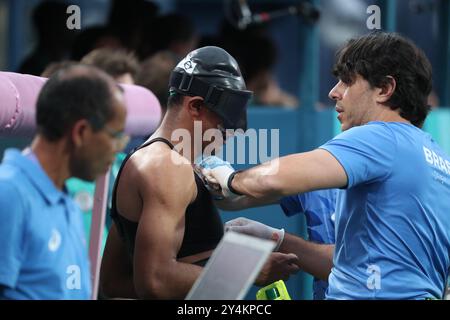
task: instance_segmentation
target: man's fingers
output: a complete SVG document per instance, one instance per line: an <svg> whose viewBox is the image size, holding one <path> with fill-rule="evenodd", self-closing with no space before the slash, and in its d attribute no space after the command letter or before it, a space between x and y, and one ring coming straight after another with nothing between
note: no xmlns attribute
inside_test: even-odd
<svg viewBox="0 0 450 320"><path fill-rule="evenodd" d="M297 274L300 269L298 265L294 264L289 264L287 268L287 269L290 275L291 274Z"/></svg>
<svg viewBox="0 0 450 320"><path fill-rule="evenodd" d="M296 274L297 274L300 269L297 265L292 264L289 264L285 265L282 274L281 272L282 277L282 281L283 280L287 281L291 275Z"/></svg>
<svg viewBox="0 0 450 320"><path fill-rule="evenodd" d="M286 263L298 265L296 264L299 264L299 259L295 254L291 253L285 255L286 259Z"/></svg>
<svg viewBox="0 0 450 320"><path fill-rule="evenodd" d="M275 253L272 253L272 257L278 264L282 265L287 269L285 270L290 270L291 273L300 271L299 270L299 266L298 268L299 261L298 257L294 254L292 253L286 254L277 252L273 252Z"/></svg>

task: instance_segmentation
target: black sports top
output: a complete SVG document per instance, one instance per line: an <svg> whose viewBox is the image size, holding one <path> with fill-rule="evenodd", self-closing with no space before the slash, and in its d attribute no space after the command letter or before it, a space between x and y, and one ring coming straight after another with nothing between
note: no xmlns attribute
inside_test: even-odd
<svg viewBox="0 0 450 320"><path fill-rule="evenodd" d="M185 231L183 241L176 258L181 258L197 254L206 251L213 250L217 246L223 235L223 224L220 218L218 210L214 205L210 194L204 185L201 178L194 172L195 179L197 187L197 197L187 208L185 214ZM156 138L136 148L126 157L122 163L115 181L112 197L111 216L117 227L119 234L124 242L131 258L134 254L135 240L138 224L137 222L131 221L121 215L118 210L116 204L117 188L119 179L126 162L132 155L135 152L155 142L161 142L165 143L172 149L175 147L167 140L163 138Z"/></svg>

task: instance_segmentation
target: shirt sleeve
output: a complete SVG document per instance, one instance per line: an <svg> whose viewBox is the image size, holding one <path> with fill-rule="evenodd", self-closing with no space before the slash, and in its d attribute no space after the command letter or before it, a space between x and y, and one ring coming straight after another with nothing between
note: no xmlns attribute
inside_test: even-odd
<svg viewBox="0 0 450 320"><path fill-rule="evenodd" d="M303 204L304 202L304 195L302 194L298 194L300 195L295 195L282 198L280 201L280 205L282 209L286 216L290 217L293 216L297 214L304 213L305 209Z"/></svg>
<svg viewBox="0 0 450 320"><path fill-rule="evenodd" d="M24 231L25 227L25 212L23 203L18 192L12 185L2 181L0 184L0 256L0 286L14 288L18 278L25 250L24 245L25 235Z"/></svg>
<svg viewBox="0 0 450 320"><path fill-rule="evenodd" d="M347 189L360 184L373 182L384 179L390 175L392 169L397 147L395 136L391 129L386 124L380 123L374 123L361 126L350 129L342 133L319 148L329 151L343 166L348 178L348 182Z"/></svg>

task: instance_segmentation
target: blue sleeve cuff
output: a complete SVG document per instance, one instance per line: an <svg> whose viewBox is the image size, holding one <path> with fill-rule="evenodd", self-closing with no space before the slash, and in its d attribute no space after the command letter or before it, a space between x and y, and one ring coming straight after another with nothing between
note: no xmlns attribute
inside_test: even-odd
<svg viewBox="0 0 450 320"><path fill-rule="evenodd" d="M10 288L14 288L16 285L18 279L19 273L18 263L14 266L11 266L11 262L10 264L11 267L7 269L0 267L0 285L6 287Z"/></svg>
<svg viewBox="0 0 450 320"><path fill-rule="evenodd" d="M339 152L337 149L330 145L327 145L319 147L319 149L322 149L330 153L340 164L343 168L347 177L347 184L345 187L339 188L342 189L347 189L354 184L353 183L352 175L349 175L350 169L347 164L343 158L339 156Z"/></svg>
<svg viewBox="0 0 450 320"><path fill-rule="evenodd" d="M301 195L294 195L296 196L291 196L283 198L280 201L280 206L286 216L290 217L304 212L304 210L302 202L300 198Z"/></svg>

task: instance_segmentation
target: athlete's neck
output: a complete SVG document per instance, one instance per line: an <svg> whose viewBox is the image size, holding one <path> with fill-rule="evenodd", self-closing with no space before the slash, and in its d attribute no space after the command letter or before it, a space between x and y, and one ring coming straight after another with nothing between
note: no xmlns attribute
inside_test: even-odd
<svg viewBox="0 0 450 320"><path fill-rule="evenodd" d="M187 159L193 164L196 158L201 155L202 151L202 147L201 143L197 145L195 142L196 137L194 135L192 128L179 118L175 116L171 116L168 112L164 118L159 128L154 132L149 140L157 138L163 138L169 141L174 147L174 149Z"/></svg>

